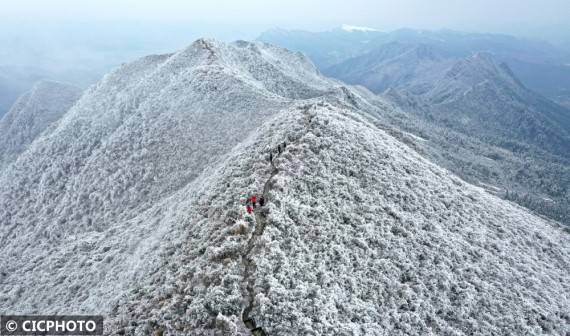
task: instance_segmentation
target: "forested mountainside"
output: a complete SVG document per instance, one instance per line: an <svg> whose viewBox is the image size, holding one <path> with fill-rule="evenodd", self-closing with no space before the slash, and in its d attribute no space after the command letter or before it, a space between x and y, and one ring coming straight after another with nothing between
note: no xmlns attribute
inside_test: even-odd
<svg viewBox="0 0 570 336"><path fill-rule="evenodd" d="M490 53L480 53L458 60L449 57L449 52L427 45L410 45L394 43L385 46L377 51L348 61L328 70L327 74L353 84L362 85L380 94L389 89L409 92L432 106L429 117L451 128L483 138L496 138L498 143L512 140L537 146L562 156L570 156L570 110L556 104L527 89L514 75L507 65L496 60Z"/></svg>
<svg viewBox="0 0 570 336"><path fill-rule="evenodd" d="M570 223L570 115L570 111L529 90L521 84L506 65L498 62L488 54L478 54L458 61L422 92L413 93L405 89L390 89L382 95L405 111L417 115L421 121L408 130L416 134L424 134L442 148L432 156L436 162L449 168L470 182L480 183L502 196L547 216L566 223ZM407 128L411 123L402 126Z"/></svg>
<svg viewBox="0 0 570 336"><path fill-rule="evenodd" d="M423 144L431 159L453 171L468 181L485 186L495 193L544 215L570 224L570 110L528 89L502 59L518 50L527 61L532 60L538 45L524 50L525 41L504 45L507 41L493 45L476 39L472 41L467 36L437 40L404 34L404 37L384 43L375 49L322 70L326 74L355 85L363 85L391 101L405 113L415 115L404 120L392 120L396 127L432 140ZM477 50L477 46L494 52L478 52L464 57L468 50ZM296 42L294 34L289 42ZM543 45L546 56L549 49Z"/></svg>
<svg viewBox="0 0 570 336"><path fill-rule="evenodd" d="M405 89L415 93L425 93L440 77L443 72L453 65L455 60L448 51L426 44L409 44L398 42L393 42L382 46L368 53L352 58L323 70L324 74L344 81L354 85L362 85L376 93L381 93L389 89Z"/></svg>
<svg viewBox="0 0 570 336"><path fill-rule="evenodd" d="M34 85L32 89L20 97L5 116L0 119L0 168L6 165L12 161L22 152L43 132L64 115L79 98L81 94L81 90L79 88L66 84L48 81L40 81Z"/></svg>
<svg viewBox="0 0 570 336"><path fill-rule="evenodd" d="M391 122L402 115L398 108L365 90L323 77L304 56L262 43L238 42L230 44L201 39L178 53L146 57L115 70L86 92L50 131L42 134L0 174L0 250L5 257L0 262L0 308L7 313L58 313L105 314L106 334L149 335L250 335L251 320L268 335L435 334L565 334L570 327L568 311L570 237L567 229L465 182L419 155L413 142ZM244 200L253 194L265 197L265 205L247 213Z"/></svg>
<svg viewBox="0 0 570 336"><path fill-rule="evenodd" d="M10 304L3 306L22 311L58 311L62 309L74 311L104 308L120 290L122 282L131 281L142 270L136 266L152 265L153 246L148 241L169 229L155 230L156 221L144 220L154 206L210 171L221 158L242 141L269 116L286 107L298 98L305 98L321 94L328 80L319 77L313 66L301 57L278 48L242 42L228 45L214 41L198 40L185 50L169 55L149 56L124 66L104 77L102 81L88 90L78 102L60 119L55 128L39 137L0 174L0 228L3 252L8 256L2 263L8 277L3 279L4 293ZM102 272L117 280L99 281L101 271L89 265L103 261L94 249L101 249L104 255L110 255ZM93 294L78 297L68 289L75 286ZM138 247L149 254L148 259L142 260L132 254ZM125 251L123 257L132 261L133 265L125 265L125 259L111 257L119 251ZM70 276L59 277L63 270L75 270ZM53 287L49 294L42 289L47 284ZM111 272L119 264L122 272ZM31 259L34 273L27 269ZM45 299L48 295L55 301L50 303Z"/></svg>

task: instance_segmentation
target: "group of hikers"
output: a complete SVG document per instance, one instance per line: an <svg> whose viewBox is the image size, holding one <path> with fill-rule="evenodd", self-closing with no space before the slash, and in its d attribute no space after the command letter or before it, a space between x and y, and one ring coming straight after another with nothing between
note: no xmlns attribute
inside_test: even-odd
<svg viewBox="0 0 570 336"><path fill-rule="evenodd" d="M257 196L254 194L247 199L246 204L246 209L248 214L254 213L253 212L257 205L257 200L258 202ZM259 206L262 207L265 205L265 200L263 196L262 195L259 199Z"/></svg>
<svg viewBox="0 0 570 336"><path fill-rule="evenodd" d="M248 214L252 214L259 203L260 208L261 206L262 208L265 204L265 198L261 195L258 200L258 196L254 194L249 197L246 201L246 210ZM285 150L286 146L286 142L282 142L284 143L278 145L277 148L277 155L279 155ZM271 150L269 156L269 160L272 165L273 163L273 150Z"/></svg>
<svg viewBox="0 0 570 336"><path fill-rule="evenodd" d="M286 142L282 142L284 143L278 145L277 148L278 155L279 155L285 150L286 146ZM270 151L269 160L271 164L273 161L273 151Z"/></svg>
<svg viewBox="0 0 570 336"><path fill-rule="evenodd" d="M250 215L252 214L257 206L262 207L264 206L266 201L263 195L259 197L255 194L248 197L245 203L247 213ZM247 314L244 318L244 322L247 328L251 330L251 331L254 336L266 336L266 334L261 327L257 327L255 321L251 318L247 318ZM286 146L286 141L277 146L277 155L279 155L285 150ZM271 150L269 154L269 160L275 173L276 171L275 165L273 167L274 150Z"/></svg>

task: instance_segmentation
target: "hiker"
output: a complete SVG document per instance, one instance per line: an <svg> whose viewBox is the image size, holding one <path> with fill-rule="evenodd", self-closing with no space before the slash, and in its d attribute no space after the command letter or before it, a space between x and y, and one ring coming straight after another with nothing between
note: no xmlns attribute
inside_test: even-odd
<svg viewBox="0 0 570 336"><path fill-rule="evenodd" d="M259 200L260 207L263 207L265 203L265 200L263 196L261 196Z"/></svg>
<svg viewBox="0 0 570 336"><path fill-rule="evenodd" d="M250 199L253 206L254 209L256 206L257 199L256 195L252 195Z"/></svg>
<svg viewBox="0 0 570 336"><path fill-rule="evenodd" d="M283 150L285 150L286 146L286 142L283 142Z"/></svg>
<svg viewBox="0 0 570 336"><path fill-rule="evenodd" d="M251 205L247 205L246 208L248 214L251 214L253 211L253 209Z"/></svg>
<svg viewBox="0 0 570 336"><path fill-rule="evenodd" d="M272 162L273 160L273 152L272 151L270 152L269 161Z"/></svg>
<svg viewBox="0 0 570 336"><path fill-rule="evenodd" d="M278 145L278 154L281 154L282 148L281 150L281 145Z"/></svg>

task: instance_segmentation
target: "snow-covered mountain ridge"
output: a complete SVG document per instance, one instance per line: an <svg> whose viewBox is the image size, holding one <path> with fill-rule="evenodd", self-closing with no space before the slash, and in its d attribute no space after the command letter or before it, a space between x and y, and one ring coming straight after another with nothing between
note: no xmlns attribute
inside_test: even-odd
<svg viewBox="0 0 570 336"><path fill-rule="evenodd" d="M513 205L486 194L482 189L470 186L430 163L353 112L317 102L281 112L266 124L227 161L226 173L213 177L214 184L200 197L210 208L207 218L199 212L188 240L145 285L118 306L125 332L143 334L158 330L182 334L188 333L207 334L202 328L209 321L227 335L245 333L240 321L246 292L244 258L252 258L256 271L251 278L256 292L251 316L270 335L313 334L322 335L341 334L436 334L474 332L484 334L538 333L542 330L557 334L567 329L566 299L559 301L559 294L568 290L561 280L567 278L565 268L568 264L567 233ZM271 175L265 150L284 140L288 141L287 150L275 163L279 172L272 180L266 227L251 255L244 255L249 241L260 223L245 215L242 205L233 203L234 189L258 192ZM145 324L134 327L127 323L142 318ZM158 307L150 318L144 314L158 303ZM204 308L213 315L201 313ZM171 320L159 322L169 315Z"/></svg>
<svg viewBox="0 0 570 336"><path fill-rule="evenodd" d="M390 105L370 99L368 92L322 77L304 57L266 44L242 42L230 44L200 39L186 49L175 54L147 57L117 69L88 91L49 133L43 134L0 175L0 250L6 257L0 261L0 308L7 313L94 313L106 315L106 334L149 335L250 335L243 321L245 310L268 335L497 334L564 334L568 329L570 237L562 228L464 182L427 160L377 126L369 109L380 113ZM267 185L267 206L249 216L242 203L249 194L261 194ZM286 141L286 150L274 159L275 170L268 161L269 151Z"/></svg>
<svg viewBox="0 0 570 336"><path fill-rule="evenodd" d="M182 188L190 185L272 114L294 103L295 98L322 94L323 88L330 89L332 81L319 77L313 66L302 57L268 45L239 42L229 45L210 40L198 40L188 48L175 54L146 57L124 66L108 75L98 84L90 89L59 122L56 128L36 140L0 177L0 209L2 248L9 257L2 262L10 277L3 282L7 287L4 298L12 303L6 306L21 311L57 311L64 309L75 311L105 307L121 287L103 284L95 285L98 271L86 272L79 278L71 277L64 281L56 276L62 269L51 267L56 260L66 260L60 267L73 269L79 265L100 260L98 254L90 250L95 246L112 246L119 250L129 249L131 253L142 243L142 252L154 247L147 241L155 235L165 234L163 229L149 234L154 221L143 220L153 206ZM133 259L131 267L121 266L124 273L116 279L119 283L131 280L130 275L140 272L137 265L152 264L151 257L143 261ZM68 287L90 288L89 293L101 289L96 295L87 295L63 304L71 294ZM18 284L24 278L30 278L31 283L52 284L53 290L48 294L35 285L28 285L23 292ZM106 268L107 272L126 260L116 257ZM35 260L36 272L29 272L23 267L30 260ZM76 249L85 250L86 255L66 255ZM60 304L49 304L47 295ZM91 282L82 278L91 276Z"/></svg>

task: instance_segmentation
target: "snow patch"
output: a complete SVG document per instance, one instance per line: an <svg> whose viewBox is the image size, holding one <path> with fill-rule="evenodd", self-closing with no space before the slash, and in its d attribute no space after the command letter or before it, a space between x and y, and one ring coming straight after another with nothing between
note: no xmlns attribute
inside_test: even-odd
<svg viewBox="0 0 570 336"><path fill-rule="evenodd" d="M373 28L360 26L356 26L344 24L341 27L342 30L349 32L380 32L380 30Z"/></svg>

